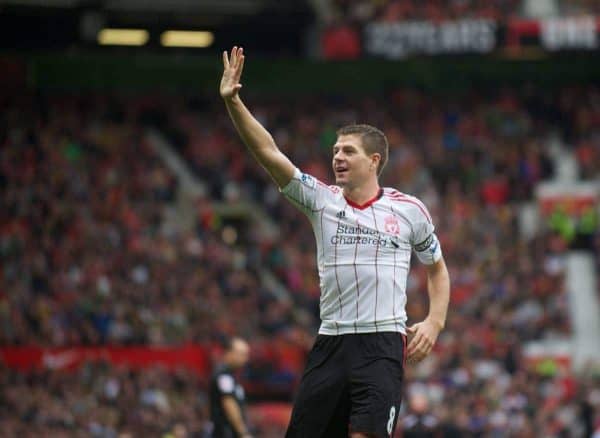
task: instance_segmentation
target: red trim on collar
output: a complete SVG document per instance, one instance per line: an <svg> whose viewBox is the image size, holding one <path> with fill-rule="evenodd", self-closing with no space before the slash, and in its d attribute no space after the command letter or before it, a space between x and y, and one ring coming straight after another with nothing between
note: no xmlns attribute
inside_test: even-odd
<svg viewBox="0 0 600 438"><path fill-rule="evenodd" d="M344 197L346 201L351 207L362 210L365 209L370 206L378 200L383 196L383 188L380 188L377 194L372 198L365 203L361 205L360 205L353 201L349 199L344 195Z"/></svg>

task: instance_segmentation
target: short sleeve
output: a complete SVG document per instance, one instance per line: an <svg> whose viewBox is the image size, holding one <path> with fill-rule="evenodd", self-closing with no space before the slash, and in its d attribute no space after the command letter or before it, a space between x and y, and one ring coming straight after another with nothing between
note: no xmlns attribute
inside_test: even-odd
<svg viewBox="0 0 600 438"><path fill-rule="evenodd" d="M435 232L435 228L432 222L431 217L425 206L419 201L415 199L415 206L412 221L412 246L419 260L424 264L429 265L435 263L441 259L442 255L441 246Z"/></svg>
<svg viewBox="0 0 600 438"><path fill-rule="evenodd" d="M284 187L280 189L283 195L288 199L302 211L306 214L310 216L318 211L323 207L326 197L333 194L332 190L313 176L302 172L296 168L293 176L290 182Z"/></svg>
<svg viewBox="0 0 600 438"><path fill-rule="evenodd" d="M217 379L217 387L220 394L225 395L233 395L235 391L235 380L231 375L227 374L220 374Z"/></svg>

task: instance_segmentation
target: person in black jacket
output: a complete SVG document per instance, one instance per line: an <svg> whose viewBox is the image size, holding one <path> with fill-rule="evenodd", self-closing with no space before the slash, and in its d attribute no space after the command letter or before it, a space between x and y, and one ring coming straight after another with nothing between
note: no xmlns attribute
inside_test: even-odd
<svg viewBox="0 0 600 438"><path fill-rule="evenodd" d="M250 349L246 341L237 337L225 340L225 351L221 362L215 369L211 378L210 389L210 398L211 418L213 425L212 438L252 438L245 416L245 397L244 390L235 377L235 372L246 365L248 361Z"/></svg>

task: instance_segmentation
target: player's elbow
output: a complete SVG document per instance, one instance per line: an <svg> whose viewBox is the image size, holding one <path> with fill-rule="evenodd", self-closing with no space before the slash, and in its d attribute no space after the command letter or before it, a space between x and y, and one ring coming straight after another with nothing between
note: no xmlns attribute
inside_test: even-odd
<svg viewBox="0 0 600 438"><path fill-rule="evenodd" d="M441 256L438 260L428 265L426 265L428 275L434 276L436 275L443 274L447 274L448 273L446 265L443 256Z"/></svg>

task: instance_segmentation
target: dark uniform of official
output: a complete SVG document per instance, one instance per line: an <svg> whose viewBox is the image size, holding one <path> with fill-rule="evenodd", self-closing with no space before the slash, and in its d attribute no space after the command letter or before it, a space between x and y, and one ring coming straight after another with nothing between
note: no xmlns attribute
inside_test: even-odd
<svg viewBox="0 0 600 438"><path fill-rule="evenodd" d="M223 408L222 401L222 397L227 396L232 396L237 402L245 419L245 394L243 388L236 380L231 370L225 366L221 366L216 369L211 378L210 389L210 396L211 418L213 425L213 438L237 438L238 434L229 421Z"/></svg>

